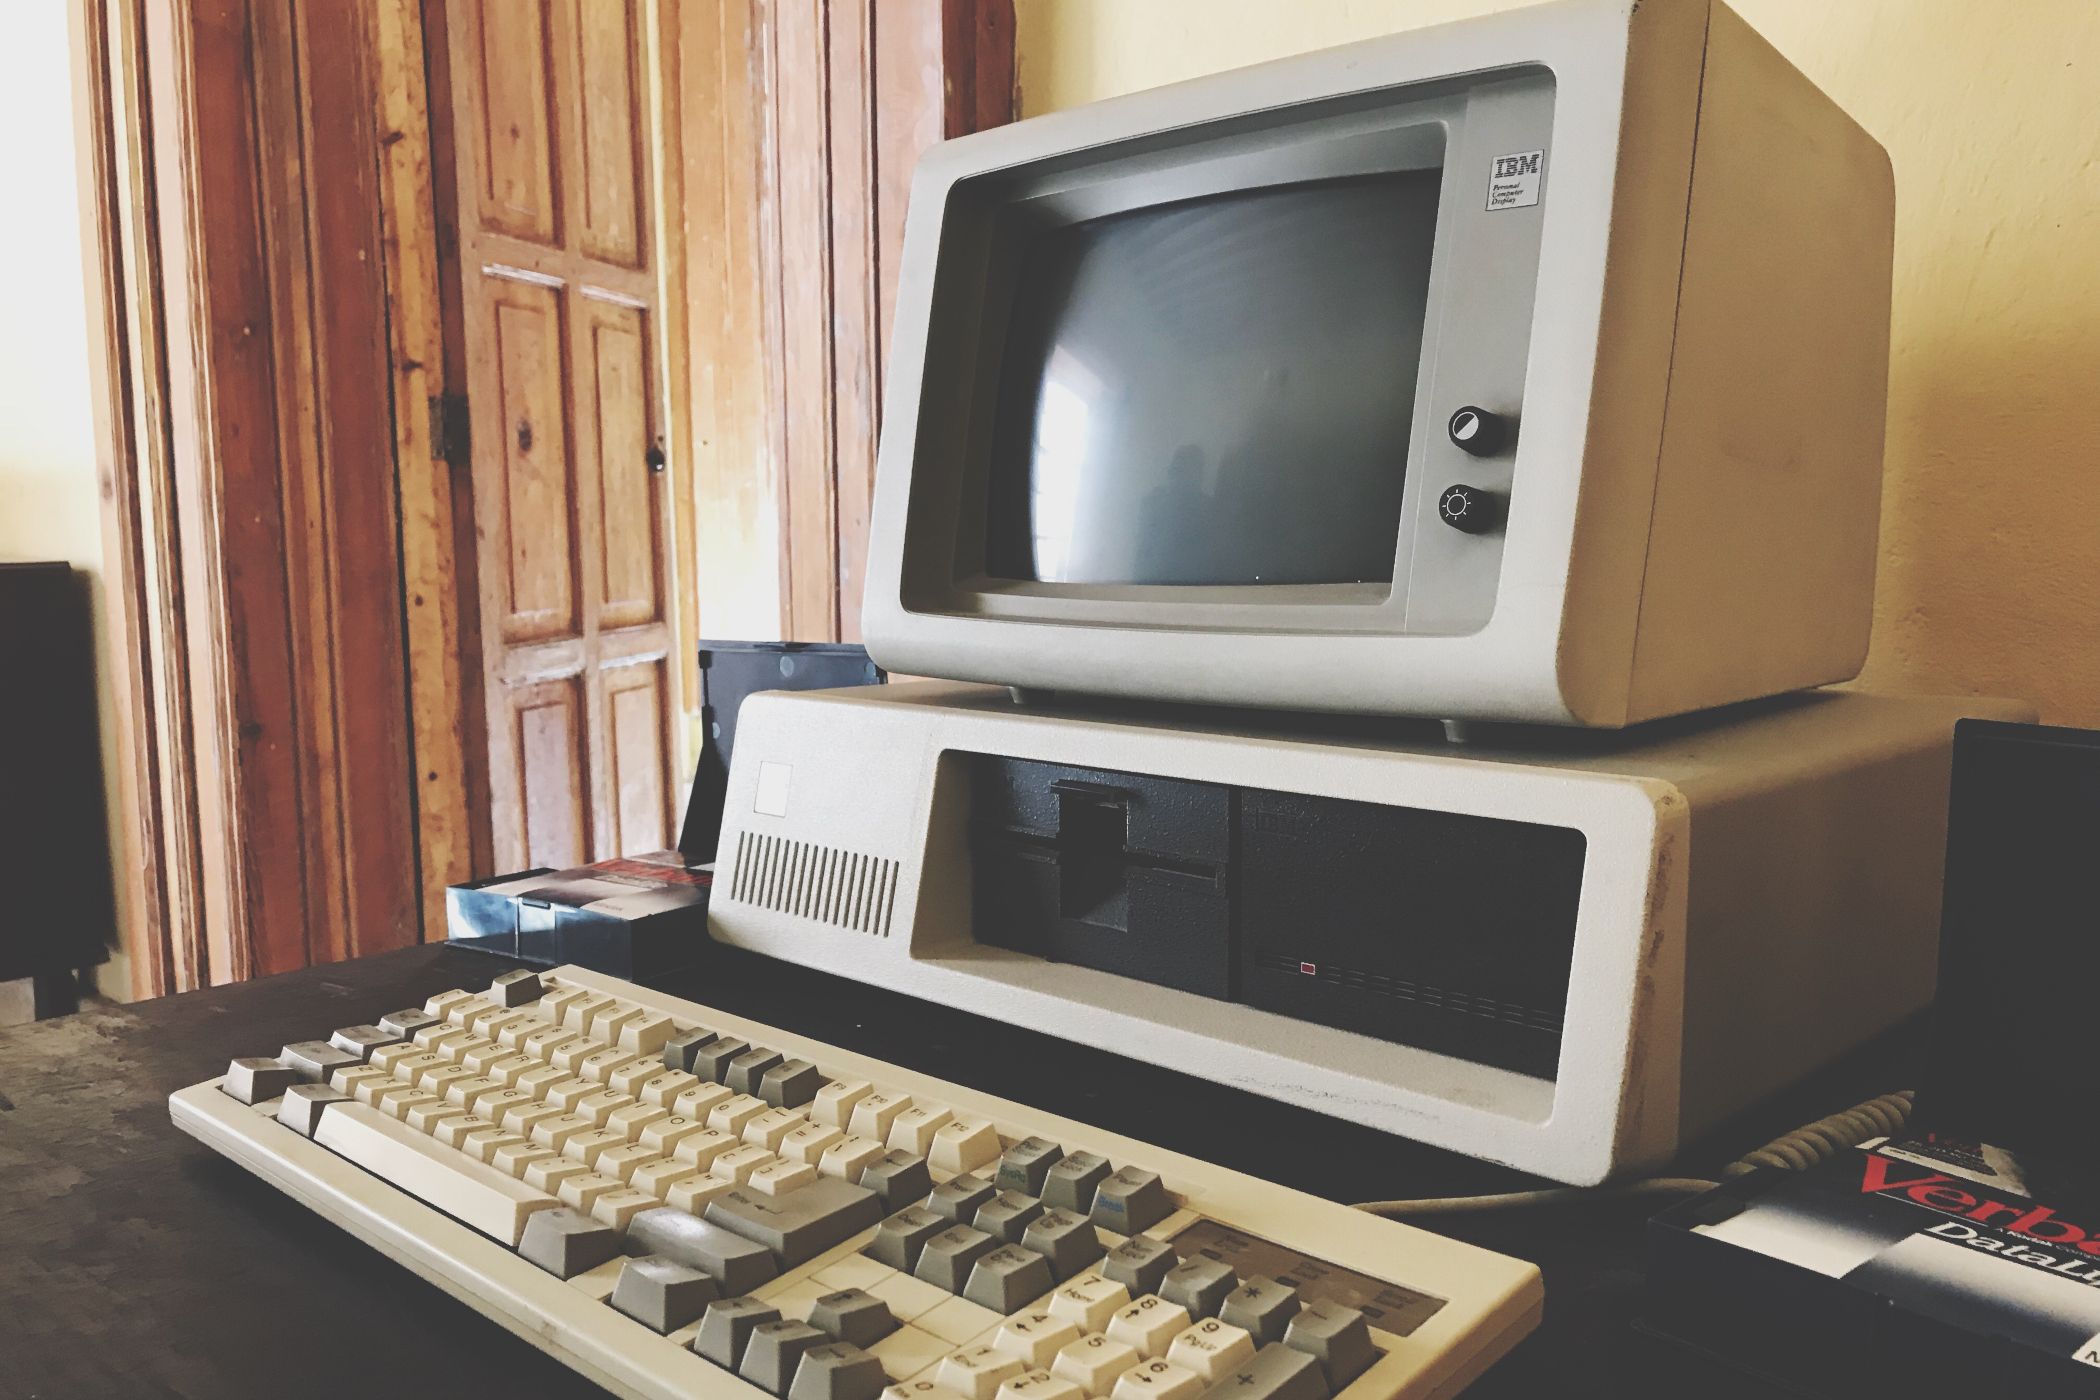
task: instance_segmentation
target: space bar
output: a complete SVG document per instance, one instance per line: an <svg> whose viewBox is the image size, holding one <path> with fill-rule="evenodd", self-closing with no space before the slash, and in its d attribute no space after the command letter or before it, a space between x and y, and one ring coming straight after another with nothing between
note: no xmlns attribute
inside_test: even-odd
<svg viewBox="0 0 2100 1400"><path fill-rule="evenodd" d="M515 1249L529 1215L559 1205L559 1201L445 1146L368 1106L354 1103L331 1103L322 1114L313 1140L406 1192Z"/></svg>

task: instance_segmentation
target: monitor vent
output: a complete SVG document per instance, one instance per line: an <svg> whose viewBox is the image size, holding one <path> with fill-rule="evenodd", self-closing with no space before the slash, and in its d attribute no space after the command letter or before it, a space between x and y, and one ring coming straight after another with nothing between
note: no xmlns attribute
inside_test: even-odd
<svg viewBox="0 0 2100 1400"><path fill-rule="evenodd" d="M1272 953L1258 954L1256 964L1267 971L1299 975L1411 1003L1426 1009L1486 1019L1558 1036L1564 1027L1561 1014L1505 1000L1498 1000L1397 977L1329 964L1296 960Z"/></svg>
<svg viewBox="0 0 2100 1400"><path fill-rule="evenodd" d="M898 874L897 861L793 839L745 831L739 834L730 897L739 902L879 937L889 934Z"/></svg>

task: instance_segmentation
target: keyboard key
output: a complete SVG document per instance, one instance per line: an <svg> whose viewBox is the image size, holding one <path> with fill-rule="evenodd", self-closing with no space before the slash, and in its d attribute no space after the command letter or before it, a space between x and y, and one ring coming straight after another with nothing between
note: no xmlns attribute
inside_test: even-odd
<svg viewBox="0 0 2100 1400"><path fill-rule="evenodd" d="M637 1169L645 1164L663 1161L653 1150L639 1143L623 1141L618 1145L600 1153L592 1163L595 1170L617 1177L630 1185L635 1185L634 1176Z"/></svg>
<svg viewBox="0 0 2100 1400"><path fill-rule="evenodd" d="M598 1132L597 1125L587 1117L572 1113L563 1113L533 1124L529 1137L539 1145L562 1153L570 1140L583 1134Z"/></svg>
<svg viewBox="0 0 2100 1400"><path fill-rule="evenodd" d="M433 995L426 1002L423 1008L435 1021L446 1021L450 1009L456 1004L469 1000L473 995L461 989L453 989Z"/></svg>
<svg viewBox="0 0 2100 1400"><path fill-rule="evenodd" d="M455 1151L462 1150L463 1141L472 1133L487 1129L496 1129L497 1125L485 1118L471 1113L463 1113L438 1123L432 1130L432 1137L442 1145Z"/></svg>
<svg viewBox="0 0 2100 1400"><path fill-rule="evenodd" d="M1049 1258L1053 1271L1060 1280L1071 1278L1101 1259L1105 1251L1089 1218L1061 1209L1050 1209L1035 1218L1024 1230L1021 1244Z"/></svg>
<svg viewBox="0 0 2100 1400"><path fill-rule="evenodd" d="M924 1206L912 1206L898 1212L882 1221L875 1238L866 1249L868 1254L893 1268L909 1273L913 1270L926 1243L953 1223Z"/></svg>
<svg viewBox="0 0 2100 1400"><path fill-rule="evenodd" d="M819 1179L816 1169L808 1165L776 1158L754 1171L743 1184L764 1195L777 1197L802 1188Z"/></svg>
<svg viewBox="0 0 2100 1400"><path fill-rule="evenodd" d="M718 1036L697 1049L693 1063L685 1067L698 1077L720 1083L725 1081L731 1063L752 1048L748 1041L728 1036Z"/></svg>
<svg viewBox="0 0 2100 1400"><path fill-rule="evenodd" d="M904 1151L921 1158L930 1155L936 1133L953 1117L951 1110L936 1105L916 1103L896 1117L885 1141L893 1151Z"/></svg>
<svg viewBox="0 0 2100 1400"><path fill-rule="evenodd" d="M706 1204L735 1188L734 1184L705 1173L701 1173L672 1183L666 1198L668 1204L691 1215L704 1215Z"/></svg>
<svg viewBox="0 0 2100 1400"><path fill-rule="evenodd" d="M1170 1244L1150 1237L1140 1236L1129 1239L1109 1252L1100 1267L1103 1276L1124 1284L1134 1297L1157 1293L1167 1274L1178 1262L1178 1256Z"/></svg>
<svg viewBox="0 0 2100 1400"><path fill-rule="evenodd" d="M598 1049L577 1059L571 1068L578 1077L589 1079L602 1086L607 1085L614 1072L639 1058L616 1048L607 1047Z"/></svg>
<svg viewBox="0 0 2100 1400"><path fill-rule="evenodd" d="M608 1089L601 1089L577 1099L571 1107L573 1113L589 1118L595 1126L604 1127L614 1111L632 1105L634 1100Z"/></svg>
<svg viewBox="0 0 2100 1400"><path fill-rule="evenodd" d="M777 1153L782 1142L790 1131L807 1123L798 1112L777 1108L769 1108L750 1119L742 1129L741 1136L744 1142Z"/></svg>
<svg viewBox="0 0 2100 1400"><path fill-rule="evenodd" d="M1169 1216L1176 1209L1157 1173L1126 1165L1105 1178L1096 1189L1091 1214L1096 1224L1115 1233L1135 1235Z"/></svg>
<svg viewBox="0 0 2100 1400"><path fill-rule="evenodd" d="M502 974L493 979L485 995L505 1007L516 1008L537 1001L543 996L545 989L538 975L529 969L520 969Z"/></svg>
<svg viewBox="0 0 2100 1400"><path fill-rule="evenodd" d="M702 1081L677 1093L671 1104L673 1114L705 1122L715 1107L735 1097L727 1086Z"/></svg>
<svg viewBox="0 0 2100 1400"><path fill-rule="evenodd" d="M703 1123L673 1114L656 1120L642 1128L638 1136L639 1141L665 1155L670 1155L680 1141L709 1131Z"/></svg>
<svg viewBox="0 0 2100 1400"><path fill-rule="evenodd" d="M704 1170L711 1168L716 1159L740 1146L738 1139L731 1134L708 1127L700 1133L680 1138L674 1146L672 1155L679 1160L688 1162Z"/></svg>
<svg viewBox="0 0 2100 1400"><path fill-rule="evenodd" d="M927 1207L954 1223L973 1225L978 1209L997 1194L992 1184L980 1177L965 1175L955 1177L934 1187L926 1201Z"/></svg>
<svg viewBox="0 0 2100 1400"><path fill-rule="evenodd" d="M611 1047L617 1048L618 1038L626 1026L640 1020L647 1014L637 1007L616 1001L614 1005L595 1012L585 1033Z"/></svg>
<svg viewBox="0 0 2100 1400"><path fill-rule="evenodd" d="M1193 1324L1187 1309L1155 1294L1145 1294L1117 1311L1105 1329L1108 1336L1131 1345L1145 1358L1160 1358L1165 1356L1174 1338Z"/></svg>
<svg viewBox="0 0 2100 1400"><path fill-rule="evenodd" d="M667 1068L688 1073L692 1072L698 1052L715 1038L714 1033L703 1029L696 1029L675 1034L667 1040L660 1052L661 1061Z"/></svg>
<svg viewBox="0 0 2100 1400"><path fill-rule="evenodd" d="M866 1166L858 1178L859 1185L879 1194L886 1208L894 1210L928 1197L933 1185L930 1173L923 1157L905 1150L892 1150Z"/></svg>
<svg viewBox="0 0 2100 1400"><path fill-rule="evenodd" d="M770 1305L752 1297L729 1297L709 1304L693 1344L693 1351L720 1366L734 1371L740 1363L753 1333L761 1326L780 1320L780 1313Z"/></svg>
<svg viewBox="0 0 2100 1400"><path fill-rule="evenodd" d="M1000 1385L1029 1368L1023 1356L988 1345L978 1345L953 1353L940 1362L935 1379L938 1385L951 1390L966 1400L994 1400Z"/></svg>
<svg viewBox="0 0 2100 1400"><path fill-rule="evenodd" d="M674 1185L700 1175L700 1169L666 1156L657 1156L637 1165L628 1178L630 1185L667 1199L670 1188Z"/></svg>
<svg viewBox="0 0 2100 1400"><path fill-rule="evenodd" d="M1023 1238L1028 1225L1043 1213L1044 1206L1037 1198L1015 1190L1005 1190L998 1193L980 1207L972 1223L1006 1242L1017 1243Z"/></svg>
<svg viewBox="0 0 2100 1400"><path fill-rule="evenodd" d="M534 1127L541 1122L554 1118L566 1116L558 1106L533 1101L512 1102L504 1108L498 1120L501 1125L512 1131L530 1138Z"/></svg>
<svg viewBox="0 0 2100 1400"><path fill-rule="evenodd" d="M1256 1348L1252 1336L1243 1329L1213 1318L1209 1318L1195 1323L1176 1337L1170 1345L1167 1360L1199 1375L1214 1384L1254 1359Z"/></svg>
<svg viewBox="0 0 2100 1400"><path fill-rule="evenodd" d="M1096 1188L1112 1173L1111 1165L1105 1157L1089 1152L1076 1152L1064 1156L1050 1168L1040 1194L1047 1205L1085 1215L1090 1215Z"/></svg>
<svg viewBox="0 0 2100 1400"><path fill-rule="evenodd" d="M1031 1136L1007 1149L1001 1157L996 1179L1001 1188L1040 1198L1050 1169L1063 1155L1062 1147L1040 1136Z"/></svg>
<svg viewBox="0 0 2100 1400"><path fill-rule="evenodd" d="M1079 1324L1083 1333L1095 1333L1104 1330L1115 1313L1131 1300L1124 1285L1106 1279L1094 1272L1088 1272L1058 1287L1047 1302L1046 1309L1056 1315L1070 1318Z"/></svg>
<svg viewBox="0 0 2100 1400"><path fill-rule="evenodd" d="M572 1178L590 1174L586 1165L564 1156L555 1155L547 1158L531 1160L525 1167L522 1179L529 1186L536 1190L552 1195L558 1194L559 1186Z"/></svg>
<svg viewBox="0 0 2100 1400"><path fill-rule="evenodd" d="M877 1223L883 1210L875 1194L841 1181L820 1178L776 1198L742 1188L724 1193L708 1203L705 1219L771 1249L785 1268L801 1264Z"/></svg>
<svg viewBox="0 0 2100 1400"><path fill-rule="evenodd" d="M1050 1368L1053 1374L1074 1382L1089 1395L1105 1395L1110 1391L1116 1378L1139 1363L1142 1358L1129 1346L1094 1332L1066 1345L1057 1355Z"/></svg>
<svg viewBox="0 0 2100 1400"><path fill-rule="evenodd" d="M812 1306L808 1321L834 1339L862 1348L871 1347L896 1329L898 1324L886 1303L860 1289L854 1288L835 1291L817 1299Z"/></svg>
<svg viewBox="0 0 2100 1400"><path fill-rule="evenodd" d="M404 1041L375 1049L367 1064L404 1079L408 1077L402 1067L405 1061L425 1053L411 1041Z"/></svg>
<svg viewBox="0 0 2100 1400"><path fill-rule="evenodd" d="M1014 1244L1001 1244L976 1260L963 1293L965 1297L998 1313L1011 1314L1042 1298L1053 1287L1054 1279L1049 1261L1040 1255Z"/></svg>
<svg viewBox="0 0 2100 1400"><path fill-rule="evenodd" d="M703 1271L716 1280L726 1295L744 1294L771 1280L780 1270L770 1249L721 1225L694 1216L673 1207L639 1212L628 1224L628 1238L633 1249L667 1258Z"/></svg>
<svg viewBox="0 0 2100 1400"><path fill-rule="evenodd" d="M326 1041L315 1040L289 1044L283 1047L279 1057L280 1062L289 1067L301 1082L324 1086L335 1070L364 1063L362 1057L340 1049Z"/></svg>
<svg viewBox="0 0 2100 1400"><path fill-rule="evenodd" d="M1232 1269L1221 1262L1201 1255L1196 1255L1182 1261L1168 1272L1161 1284L1160 1292L1162 1296L1185 1307L1192 1316L1200 1319L1215 1317L1227 1296L1239 1285Z"/></svg>
<svg viewBox="0 0 2100 1400"><path fill-rule="evenodd" d="M482 995L476 995L452 1004L445 1013L445 1019L453 1025L465 1030L472 1031L489 1018L507 1011L499 1002Z"/></svg>
<svg viewBox="0 0 2100 1400"><path fill-rule="evenodd" d="M973 1400L968 1397L927 1380L913 1380L889 1386L882 1393L881 1400Z"/></svg>
<svg viewBox="0 0 2100 1400"><path fill-rule="evenodd" d="M997 1400L1084 1400L1084 1392L1076 1383L1052 1374L1049 1370L1040 1368L1026 1372L1004 1383L997 1394Z"/></svg>
<svg viewBox="0 0 2100 1400"><path fill-rule="evenodd" d="M610 1192L622 1189L623 1184L616 1178L593 1172L571 1176L560 1182L555 1194L561 1203L577 1210L590 1212L599 1198Z"/></svg>
<svg viewBox="0 0 2100 1400"><path fill-rule="evenodd" d="M709 1126L741 1138L744 1127L759 1115L769 1110L762 1100L750 1095L738 1094L714 1106L706 1116Z"/></svg>
<svg viewBox="0 0 2100 1400"><path fill-rule="evenodd" d="M1033 1310L1010 1317L1001 1324L991 1343L993 1347L1021 1359L1032 1367L1046 1367L1063 1347L1080 1336L1079 1328L1073 1322L1041 1310Z"/></svg>
<svg viewBox="0 0 2100 1400"><path fill-rule="evenodd" d="M636 1054L614 1070L606 1080L607 1087L626 1095L639 1098L641 1089L647 1082L668 1074L657 1060Z"/></svg>
<svg viewBox="0 0 2100 1400"><path fill-rule="evenodd" d="M779 1150L783 1157L819 1167L824 1151L843 1139L844 1135L840 1130L826 1124L806 1123L786 1135Z"/></svg>
<svg viewBox="0 0 2100 1400"><path fill-rule="evenodd" d="M698 1086L702 1081L682 1070L660 1069L656 1074L644 1080L634 1092L643 1103L675 1111L674 1102L678 1095Z"/></svg>
<svg viewBox="0 0 2100 1400"><path fill-rule="evenodd" d="M395 1186L511 1247L517 1246L529 1216L555 1207L556 1200L510 1178L494 1168L452 1152L368 1106L347 1102L332 1104L321 1114L315 1140Z"/></svg>
<svg viewBox="0 0 2100 1400"><path fill-rule="evenodd" d="M518 1247L520 1255L558 1278L567 1279L602 1265L619 1255L622 1243L620 1232L578 1211L563 1206L535 1212L526 1222Z"/></svg>
<svg viewBox="0 0 2100 1400"><path fill-rule="evenodd" d="M406 1009L388 1013L378 1019L379 1028L401 1038L412 1038L417 1031L438 1022L441 1018L422 1010Z"/></svg>
<svg viewBox="0 0 2100 1400"><path fill-rule="evenodd" d="M648 1210L664 1208L664 1202L648 1193L628 1186L620 1186L596 1196L590 1208L593 1217L616 1229L625 1230L634 1217Z"/></svg>
<svg viewBox="0 0 2100 1400"><path fill-rule="evenodd" d="M633 1141L639 1141L641 1133L654 1123L672 1117L666 1110L630 1100L608 1116L605 1126L620 1132Z"/></svg>
<svg viewBox="0 0 2100 1400"><path fill-rule="evenodd" d="M587 989L574 986L563 986L544 993L532 1008L538 1016L552 1022L559 1022L569 1006L589 995Z"/></svg>
<svg viewBox="0 0 2100 1400"><path fill-rule="evenodd" d="M1329 1391L1319 1364L1312 1356L1272 1343L1260 1349L1251 1361L1243 1363L1215 1382L1217 1392L1234 1400L1327 1400Z"/></svg>
<svg viewBox="0 0 2100 1400"><path fill-rule="evenodd" d="M998 1246L998 1242L991 1236L970 1226L953 1225L927 1240L913 1271L915 1276L950 1293L959 1294L964 1291L974 1264Z"/></svg>
<svg viewBox="0 0 2100 1400"><path fill-rule="evenodd" d="M848 1131L856 1136L869 1138L886 1143L891 1128L904 1111L913 1105L910 1097L901 1093L871 1092L859 1100L854 1106Z"/></svg>
<svg viewBox="0 0 2100 1400"><path fill-rule="evenodd" d="M803 1354L829 1342L822 1332L806 1323L783 1319L760 1324L751 1334L738 1367L739 1377L776 1396L786 1395Z"/></svg>
<svg viewBox="0 0 2100 1400"><path fill-rule="evenodd" d="M811 1103L809 1114L812 1121L839 1129L843 1132L849 1130L851 1113L860 1101L872 1092L872 1086L864 1080L834 1080L820 1087Z"/></svg>
<svg viewBox="0 0 2100 1400"><path fill-rule="evenodd" d="M571 1112L577 1103L592 1094L602 1092L602 1086L586 1079L572 1076L548 1085L541 1095L542 1101L557 1106L565 1112Z"/></svg>
<svg viewBox="0 0 2100 1400"><path fill-rule="evenodd" d="M360 1102L369 1103L380 1089L397 1085L398 1081L384 1071L367 1065L337 1069L330 1079L330 1087Z"/></svg>
<svg viewBox="0 0 2100 1400"><path fill-rule="evenodd" d="M485 1076L470 1073L451 1080L444 1089L444 1096L448 1102L472 1112L478 1112L478 1101L485 1096L505 1089L500 1082Z"/></svg>
<svg viewBox="0 0 2100 1400"><path fill-rule="evenodd" d="M818 1165L821 1174L856 1183L867 1167L883 1157L884 1149L881 1143L868 1138L849 1136L825 1149Z"/></svg>
<svg viewBox="0 0 2100 1400"><path fill-rule="evenodd" d="M755 1096L766 1071L783 1062L785 1057L778 1051L765 1047L752 1047L730 1061L723 1080L735 1093Z"/></svg>
<svg viewBox="0 0 2100 1400"><path fill-rule="evenodd" d="M354 1108L372 1112L367 1106L357 1104L347 1095L325 1085L300 1082L292 1084L283 1093L276 1115L277 1121L307 1137L316 1137L318 1125L325 1119L327 1111Z"/></svg>
<svg viewBox="0 0 2100 1400"><path fill-rule="evenodd" d="M660 1066L662 1051L675 1033L675 1026L670 1017L652 1013L644 1013L621 1027L618 1040L619 1047L633 1054L648 1056Z"/></svg>
<svg viewBox="0 0 2100 1400"><path fill-rule="evenodd" d="M1301 1307L1288 1322L1284 1342L1290 1349L1308 1354L1319 1362L1330 1390L1339 1391L1372 1365L1377 1354L1363 1313L1331 1301L1314 1300Z"/></svg>
<svg viewBox="0 0 2100 1400"><path fill-rule="evenodd" d="M803 1353L788 1392L788 1400L877 1400L889 1380L881 1362L856 1345L844 1342L832 1342L811 1348Z"/></svg>
<svg viewBox="0 0 2100 1400"><path fill-rule="evenodd" d="M817 1067L807 1060L796 1058L784 1060L765 1071L757 1091L759 1097L775 1107L799 1109L811 1102L825 1081Z"/></svg>
<svg viewBox="0 0 2100 1400"><path fill-rule="evenodd" d="M929 1160L932 1169L953 1175L973 1172L1000 1161L1001 1143L997 1130L988 1120L976 1118L952 1118L935 1132Z"/></svg>
<svg viewBox="0 0 2100 1400"><path fill-rule="evenodd" d="M329 1038L329 1044L366 1062L373 1051L386 1045L399 1043L408 1038L386 1030L376 1025L359 1025L336 1030Z"/></svg>
<svg viewBox="0 0 2100 1400"><path fill-rule="evenodd" d="M557 1153L533 1143L527 1138L514 1135L512 1140L496 1147L489 1158L490 1164L513 1178L523 1179L527 1167L534 1162L563 1160Z"/></svg>
<svg viewBox="0 0 2100 1400"><path fill-rule="evenodd" d="M221 1089L242 1103L252 1105L278 1097L298 1079L292 1068L273 1057L248 1057L232 1060L221 1084Z"/></svg>
<svg viewBox="0 0 2100 1400"><path fill-rule="evenodd" d="M1111 1394L1111 1400L1197 1400L1208 1388L1208 1383L1196 1374L1166 1361L1157 1359L1147 1361L1125 1372L1119 1377Z"/></svg>
<svg viewBox="0 0 2100 1400"><path fill-rule="evenodd" d="M582 997L567 1003L561 1009L560 1021L564 1027L578 1034L589 1035L593 1019L600 1013L617 1008L618 1004L613 998L600 994L588 993Z"/></svg>
<svg viewBox="0 0 2100 1400"><path fill-rule="evenodd" d="M1267 1277L1255 1276L1247 1279L1225 1299L1220 1308L1219 1316L1222 1321L1244 1328L1263 1346L1283 1341L1288 1323L1299 1309L1299 1298L1295 1290Z"/></svg>
<svg viewBox="0 0 2100 1400"><path fill-rule="evenodd" d="M740 1185L746 1183L754 1173L763 1167L780 1160L762 1148L747 1146L734 1147L716 1157L710 1167L711 1173L718 1178Z"/></svg>

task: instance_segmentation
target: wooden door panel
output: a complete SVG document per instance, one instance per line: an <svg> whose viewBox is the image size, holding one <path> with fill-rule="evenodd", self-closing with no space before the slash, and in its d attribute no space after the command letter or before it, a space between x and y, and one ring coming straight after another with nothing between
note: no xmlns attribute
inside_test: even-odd
<svg viewBox="0 0 2100 1400"><path fill-rule="evenodd" d="M588 396L593 432L581 468L597 481L600 497L598 553L601 565L597 623L602 628L626 627L656 620L662 613L662 564L658 542L663 532L661 476L650 468L647 455L655 434L652 419L653 395L647 320L642 309L586 296L580 303L579 392Z"/></svg>
<svg viewBox="0 0 2100 1400"><path fill-rule="evenodd" d="M519 816L506 869L534 866L568 867L585 861L590 845L590 815L583 774L585 728L583 687L579 676L515 687L506 693L512 751L516 756L514 803Z"/></svg>
<svg viewBox="0 0 2100 1400"><path fill-rule="evenodd" d="M470 118L455 128L476 138L481 176L478 189L479 226L542 244L555 243L559 229L558 177L554 158L552 57L546 0L513 0L500 6L456 5L455 20L464 20L465 42L458 47L472 69L462 92Z"/></svg>
<svg viewBox="0 0 2100 1400"><path fill-rule="evenodd" d="M577 248L588 257L629 269L643 265L642 211L647 205L644 188L641 51L632 0L574 0L578 79L578 158L573 173L581 198Z"/></svg>
<svg viewBox="0 0 2100 1400"><path fill-rule="evenodd" d="M666 848L671 844L669 792L665 780L668 764L664 748L667 725L665 667L661 660L616 668L605 673L606 732L603 750L609 757L609 792L613 829L599 845L602 855L634 853Z"/></svg>
<svg viewBox="0 0 2100 1400"><path fill-rule="evenodd" d="M498 412L490 424L495 440L485 446L501 463L484 507L491 524L501 523L497 536L507 571L500 618L503 638L516 643L574 634L578 629L574 567L575 480L570 458L562 325L564 310L560 293L542 284L493 275L487 278L494 344L494 383Z"/></svg>

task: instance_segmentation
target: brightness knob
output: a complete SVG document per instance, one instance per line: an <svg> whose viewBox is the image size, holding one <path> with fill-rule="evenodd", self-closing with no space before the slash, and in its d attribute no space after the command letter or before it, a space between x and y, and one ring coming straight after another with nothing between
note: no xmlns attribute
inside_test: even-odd
<svg viewBox="0 0 2100 1400"><path fill-rule="evenodd" d="M1498 454L1508 442L1510 425L1507 418L1476 406L1469 405L1459 408L1449 419L1447 430L1453 444L1470 455L1484 457Z"/></svg>
<svg viewBox="0 0 2100 1400"><path fill-rule="evenodd" d="M1438 500L1439 517L1448 525L1465 533L1478 535L1488 532L1501 523L1503 512L1501 498L1495 493L1471 485L1457 484L1446 489Z"/></svg>

